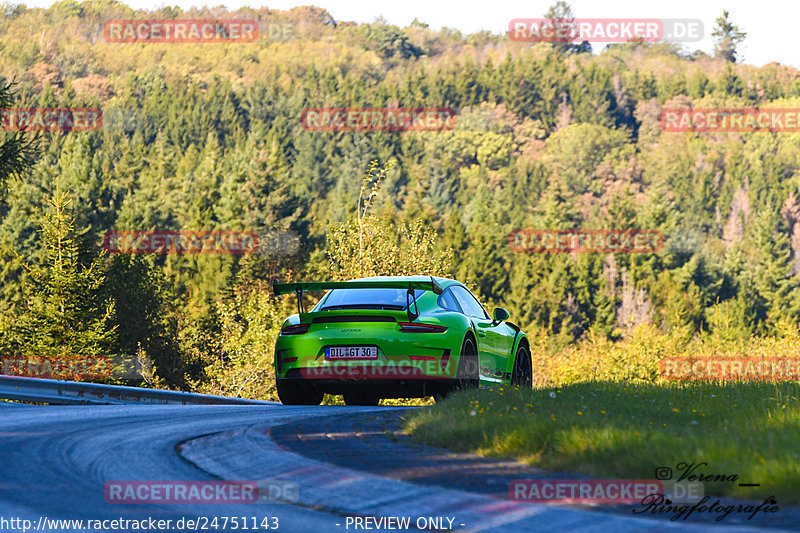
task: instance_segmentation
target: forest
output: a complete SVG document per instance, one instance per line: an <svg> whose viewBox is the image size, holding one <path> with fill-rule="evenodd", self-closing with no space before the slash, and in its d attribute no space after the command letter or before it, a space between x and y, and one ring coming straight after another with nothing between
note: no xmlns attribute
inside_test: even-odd
<svg viewBox="0 0 800 533"><path fill-rule="evenodd" d="M487 307L503 306L532 339L541 382L588 379L621 369L636 379L653 380L653 371L629 363L675 353L738 351L785 340L787 353L797 350L800 287L800 132L665 132L658 119L662 108L800 108L800 71L775 63L757 67L737 61L735 46L743 37L726 14L718 20L715 52L686 51L676 44L635 42L612 44L595 53L585 44L514 42L505 35L433 29L420 20L401 28L379 19L369 25L336 20L324 9L307 7L289 10L204 8L137 11L116 0L63 0L46 9L0 4L0 108L77 108L102 110L102 127L85 131L0 132L0 354L13 357L116 358L138 368L144 385L274 400L273 345L283 319L294 311L294 297L275 298L272 281L338 279L378 274L436 274L463 280ZM252 231L260 235L296 235L296 244L241 254L108 254L102 243L107 231ZM259 39L240 43L126 43L104 41L103 26L110 19L257 19ZM454 126L434 131L317 131L303 127L301 116L310 108L373 108L445 108L455 110ZM509 237L522 230L632 230L663 234L663 246L653 253L532 253L511 246Z"/></svg>

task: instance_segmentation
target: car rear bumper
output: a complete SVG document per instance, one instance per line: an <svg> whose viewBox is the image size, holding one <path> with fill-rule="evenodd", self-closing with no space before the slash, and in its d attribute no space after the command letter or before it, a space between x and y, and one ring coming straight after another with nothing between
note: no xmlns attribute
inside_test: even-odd
<svg viewBox="0 0 800 533"><path fill-rule="evenodd" d="M292 382L302 382L317 391L335 395L354 392L360 392L378 396L384 398L401 398L424 397L449 392L456 386L457 381L453 379L434 379L414 377L389 379L388 377L380 378L354 377L343 376L332 378L328 376L315 378L310 378L300 369L288 370L286 378L279 378L278 381L283 383Z"/></svg>
<svg viewBox="0 0 800 533"><path fill-rule="evenodd" d="M386 381L409 380L457 380L458 356L451 357L450 350L436 349L428 349L426 355L387 355L380 353L375 359L348 359L328 360L321 354L315 357L295 357L290 353L278 351L276 369L278 379L294 376L298 378L312 380L369 380Z"/></svg>

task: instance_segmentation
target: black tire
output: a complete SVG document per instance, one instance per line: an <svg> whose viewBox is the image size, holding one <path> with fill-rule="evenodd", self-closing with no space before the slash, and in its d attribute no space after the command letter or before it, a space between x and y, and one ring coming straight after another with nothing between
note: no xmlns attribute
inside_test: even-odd
<svg viewBox="0 0 800 533"><path fill-rule="evenodd" d="M457 372L457 381L455 390L460 390L475 389L479 387L479 358L475 342L473 337L467 336L462 343Z"/></svg>
<svg viewBox="0 0 800 533"><path fill-rule="evenodd" d="M530 353L524 343L520 343L516 353L511 381L511 385L519 387L521 389L530 390L532 387L532 365Z"/></svg>
<svg viewBox="0 0 800 533"><path fill-rule="evenodd" d="M349 406L377 406L380 399L375 395L362 392L355 391L351 392L343 393L344 403Z"/></svg>
<svg viewBox="0 0 800 533"><path fill-rule="evenodd" d="M277 390L279 398L284 405L319 405L322 401L323 397L323 393L314 389L311 384L300 381L296 381L277 380Z"/></svg>
<svg viewBox="0 0 800 533"><path fill-rule="evenodd" d="M451 389L443 390L433 395L434 401L439 403L445 400L454 392L461 390L475 389L479 387L479 359L473 338L468 335L464 340L462 344L456 376L457 380Z"/></svg>

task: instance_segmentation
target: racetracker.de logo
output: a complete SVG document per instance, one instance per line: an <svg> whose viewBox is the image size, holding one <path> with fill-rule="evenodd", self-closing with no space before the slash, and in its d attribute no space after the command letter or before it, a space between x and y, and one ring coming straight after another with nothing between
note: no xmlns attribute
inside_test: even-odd
<svg viewBox="0 0 800 533"><path fill-rule="evenodd" d="M306 379L335 380L400 380L404 379L423 380L456 379L467 373L463 368L457 369L455 364L449 360L449 356L438 359L432 356L409 356L409 360L374 360L366 361L358 360L344 361L338 360L325 362L323 365L299 368L301 376ZM472 373L477 373L478 367L472 369Z"/></svg>
<svg viewBox="0 0 800 533"><path fill-rule="evenodd" d="M259 236L253 231L193 231L189 230L173 231L136 231L115 230L104 233L103 249L111 253L150 254L235 254L254 253L259 250Z"/></svg>
<svg viewBox="0 0 800 533"><path fill-rule="evenodd" d="M112 504L144 504L149 503L172 504L249 504L256 503L259 499L259 484L254 481L111 481L106 483L104 487L104 497L106 502Z"/></svg>
<svg viewBox="0 0 800 533"><path fill-rule="evenodd" d="M702 19L632 19L612 18L578 19L519 18L509 21L508 34L510 40L520 42L548 42L552 43L587 42L657 42L661 41L680 42L697 42L703 39L704 29Z"/></svg>
<svg viewBox="0 0 800 533"><path fill-rule="evenodd" d="M33 107L29 108L0 108L0 130L7 131L44 131L49 132L66 131L92 131L99 130L103 123L102 111L97 108L46 108Z"/></svg>
<svg viewBox="0 0 800 533"><path fill-rule="evenodd" d="M788 380L795 381L800 380L800 358L784 357L769 357L765 358L755 357L672 357L660 359L659 364L661 377L670 380L744 381L769 381Z"/></svg>
<svg viewBox="0 0 800 533"><path fill-rule="evenodd" d="M662 233L654 230L588 229L549 230L531 229L514 230L509 236L509 245L512 251L519 253L654 253L662 250L664 241Z"/></svg>
<svg viewBox="0 0 800 533"><path fill-rule="evenodd" d="M518 501L569 503L633 503L640 502L650 494L663 494L663 484L657 480L599 479L530 479L528 480L513 480L509 486L509 498Z"/></svg>
<svg viewBox="0 0 800 533"><path fill-rule="evenodd" d="M2 374L6 375L53 379L101 379L110 378L112 373L112 366L110 358L98 356L92 357L25 356L5 356L0 358L2 369Z"/></svg>
<svg viewBox="0 0 800 533"><path fill-rule="evenodd" d="M389 107L351 108L342 107L338 108L305 108L301 115L301 124L304 129L312 131L328 131L332 132L349 131L378 131L391 132L414 131L436 131L451 130L455 127L456 112L450 108L417 108Z"/></svg>
<svg viewBox="0 0 800 533"><path fill-rule="evenodd" d="M634 41L649 42L658 42L664 38L664 25L660 19L627 19L603 18L591 19L562 19L532 18L530 19L512 19L509 23L509 37L512 41L525 42L622 42Z"/></svg>
<svg viewBox="0 0 800 533"><path fill-rule="evenodd" d="M663 109L659 116L659 122L662 130L667 132L800 132L800 109L717 108L701 109Z"/></svg>
<svg viewBox="0 0 800 533"><path fill-rule="evenodd" d="M109 43L249 43L257 41L259 36L259 28L258 21L253 19L227 19L223 20L205 19L188 20L158 19L143 20L139 19L117 19L108 21L104 24L103 33L105 41Z"/></svg>

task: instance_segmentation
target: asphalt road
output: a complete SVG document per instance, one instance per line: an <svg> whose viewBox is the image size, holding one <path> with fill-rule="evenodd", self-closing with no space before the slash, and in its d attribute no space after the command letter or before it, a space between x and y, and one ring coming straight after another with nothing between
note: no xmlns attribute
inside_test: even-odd
<svg viewBox="0 0 800 533"><path fill-rule="evenodd" d="M397 412L397 408L319 407L287 407L275 404L263 406L40 406L0 405L0 531L77 531L137 530L133 527L117 528L110 521L94 529L88 521L134 520L173 521L161 531L255 531L276 530L290 532L444 530L508 532L527 531L708 531L706 527L516 502L471 490L469 486L419 483L412 477L395 476L374 464L365 466L345 443L328 442L326 453L294 449L284 429L301 423L305 437L313 437L314 427L309 421L320 421L327 439L334 432L329 423L334 417ZM105 487L129 481L168 483L199 482L213 483L222 480L257 481L264 493L256 503L108 503ZM397 523L378 522L387 517L409 518L410 527L398 530ZM351 461L331 461L338 447ZM52 523L51 520L84 520L82 525ZM390 457L392 444L382 443L384 457ZM394 461L410 461L408 454L397 453ZM730 525L715 530L754 530ZM187 527L186 520L195 520L194 527ZM183 518L182 528L174 526Z"/></svg>
<svg viewBox="0 0 800 533"><path fill-rule="evenodd" d="M55 519L112 520L118 518L141 519L145 517L176 521L181 518L255 516L259 525L264 517L279 517L279 531L326 531L333 522L330 514L302 508L293 508L291 513L283 503L235 504L108 504L104 498L104 483L119 480L213 480L217 479L184 461L175 451L176 443L196 436L248 425L261 420L276 420L291 414L279 407L225 406L16 406L0 411L0 517L29 519L37 526L40 517ZM50 527L49 531L71 531L65 528Z"/></svg>

